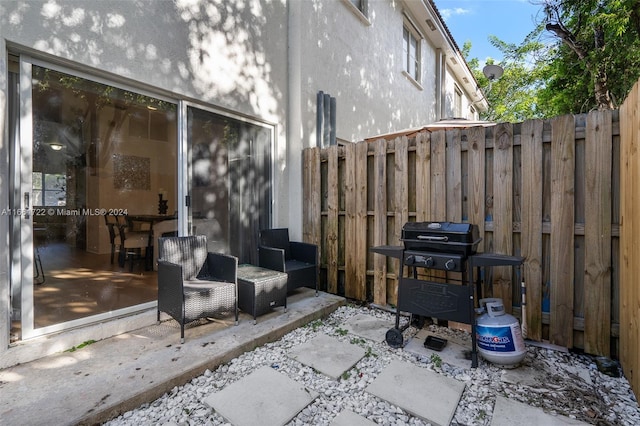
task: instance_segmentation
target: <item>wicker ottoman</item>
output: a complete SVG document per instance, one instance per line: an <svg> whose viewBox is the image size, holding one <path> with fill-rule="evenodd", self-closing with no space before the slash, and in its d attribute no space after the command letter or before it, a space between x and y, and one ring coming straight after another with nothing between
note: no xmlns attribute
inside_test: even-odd
<svg viewBox="0 0 640 426"><path fill-rule="evenodd" d="M256 317L270 311L273 307L283 306L286 313L287 305L287 274L282 272L267 269L252 265L244 264L238 266L237 274L238 294L238 305L240 309L254 316L254 325L257 321Z"/></svg>

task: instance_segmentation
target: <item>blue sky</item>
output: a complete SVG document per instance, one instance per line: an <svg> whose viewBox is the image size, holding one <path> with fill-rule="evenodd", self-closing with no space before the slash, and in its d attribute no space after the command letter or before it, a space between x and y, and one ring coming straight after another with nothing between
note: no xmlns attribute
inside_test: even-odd
<svg viewBox="0 0 640 426"><path fill-rule="evenodd" d="M489 43L488 36L493 35L508 43L520 44L524 39L535 27L536 16L540 13L541 6L531 4L530 0L433 0L460 49L467 40L471 41L472 45L470 57L479 59L482 65L488 56L499 62L502 58L501 53Z"/></svg>

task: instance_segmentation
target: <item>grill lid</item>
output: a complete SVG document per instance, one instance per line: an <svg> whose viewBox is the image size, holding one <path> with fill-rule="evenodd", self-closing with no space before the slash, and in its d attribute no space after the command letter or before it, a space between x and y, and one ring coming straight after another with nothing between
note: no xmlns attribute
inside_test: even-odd
<svg viewBox="0 0 640 426"><path fill-rule="evenodd" d="M455 253L460 253L468 256L475 253L478 243L482 240L479 236L479 230L477 225L465 223L443 222L408 222L403 226L402 233L402 240L405 245L405 249L412 250L432 250Z"/></svg>

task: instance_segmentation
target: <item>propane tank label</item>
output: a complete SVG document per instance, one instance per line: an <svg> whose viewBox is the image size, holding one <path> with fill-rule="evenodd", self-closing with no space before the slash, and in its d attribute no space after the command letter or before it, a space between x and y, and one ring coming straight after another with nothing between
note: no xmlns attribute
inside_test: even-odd
<svg viewBox="0 0 640 426"><path fill-rule="evenodd" d="M476 330L477 344L479 348L489 351L496 352L519 352L524 350L524 344L518 324L503 326L495 326L477 325Z"/></svg>

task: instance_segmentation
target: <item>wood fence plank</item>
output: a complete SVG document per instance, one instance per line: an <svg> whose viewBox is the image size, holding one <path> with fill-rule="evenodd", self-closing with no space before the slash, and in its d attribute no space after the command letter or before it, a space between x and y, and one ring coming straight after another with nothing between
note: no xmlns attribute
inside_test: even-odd
<svg viewBox="0 0 640 426"><path fill-rule="evenodd" d="M387 241L387 192L386 188L387 176L386 160L387 143L383 138L375 142L374 167L374 177L373 177L375 189L374 210L374 246L379 246L386 245ZM374 265L373 298L375 304L384 305L387 303L387 281L386 277L387 273L387 257L379 254L374 254Z"/></svg>
<svg viewBox="0 0 640 426"><path fill-rule="evenodd" d="M463 209L462 196L462 163L461 140L461 134L460 129L452 129L446 132L446 168L447 172L446 179L447 189L446 208L447 220L451 222L462 222L462 213ZM446 272L445 275L448 283L463 283L463 274L459 272ZM449 321L449 327L455 329L460 329L470 331L470 326L465 324L453 321Z"/></svg>
<svg viewBox="0 0 640 426"><path fill-rule="evenodd" d="M522 158L526 159L522 164L522 212L521 235L522 255L525 259L523 270L523 276L526 287L526 319L527 337L536 341L542 341L542 285L543 281L542 270L542 236L543 152L542 134L543 130L543 122L539 120L529 120L522 123L521 134L521 142Z"/></svg>
<svg viewBox="0 0 640 426"><path fill-rule="evenodd" d="M452 129L446 132L446 183L447 187L446 196L446 216L448 221L455 222L462 222L462 170L460 129Z"/></svg>
<svg viewBox="0 0 640 426"><path fill-rule="evenodd" d="M367 156L368 146L367 142L362 141L356 144L356 174L355 179L356 192L355 239L353 242L353 248L355 251L355 273L356 277L355 288L353 292L353 297L357 300L366 300L366 284L367 256L368 252L367 241L367 186L368 154Z"/></svg>
<svg viewBox="0 0 640 426"><path fill-rule="evenodd" d="M640 339L640 294L637 283L637 278L640 273L640 249L638 236L640 232L640 197L638 193L638 182L640 182L640 129L638 125L640 118L640 82L636 84L621 107L620 118L621 161L620 184L620 216L620 303L620 360L626 377L632 386L637 397L640 393Z"/></svg>
<svg viewBox="0 0 640 426"><path fill-rule="evenodd" d="M439 130L432 133L431 138L431 204L431 210L430 219L433 221L446 221L446 202L447 198L446 193L447 189L446 184L446 136L444 130Z"/></svg>
<svg viewBox="0 0 640 426"><path fill-rule="evenodd" d="M430 141L428 132L419 132L416 138L416 221L421 222L430 220L431 202L430 180L431 176L430 161L431 156L430 149Z"/></svg>
<svg viewBox="0 0 640 426"><path fill-rule="evenodd" d="M356 211L357 207L356 182L356 168L357 164L356 153L356 144L351 143L345 146L345 237L344 241L345 273L344 283L345 287L345 296L349 298L355 298L357 290L357 275L356 268L357 266L356 251L352 249L353 245L357 238Z"/></svg>
<svg viewBox="0 0 640 426"><path fill-rule="evenodd" d="M551 343L567 347L573 347L574 287L574 217L575 127L575 121L573 116L567 115L552 119L551 166L551 242L550 246L551 310L550 339Z"/></svg>
<svg viewBox="0 0 640 426"><path fill-rule="evenodd" d="M496 126L493 154L493 204L494 218L493 247L495 253L513 255L513 180L513 126L509 123L501 123ZM493 295L503 300L505 311L511 313L513 295L512 268L501 266L493 268Z"/></svg>
<svg viewBox="0 0 640 426"><path fill-rule="evenodd" d="M407 136L395 139L394 167L395 181L394 195L395 199L394 224L395 224L393 245L397 245L402 244L401 238L402 228L409 218L408 205L408 141ZM397 303L397 281L389 286L387 290L391 303ZM403 273L403 266L398 263L398 276Z"/></svg>
<svg viewBox="0 0 640 426"><path fill-rule="evenodd" d="M395 154L394 158L395 172L395 211L395 233L396 240L393 244L402 244L401 239L402 228L409 218L408 203L408 192L409 188L408 177L408 140L406 136L395 140Z"/></svg>
<svg viewBox="0 0 640 426"><path fill-rule="evenodd" d="M469 201L469 223L477 224L479 229L479 234L483 239L478 246L478 252L484 252L485 214L485 181L486 167L485 128L477 126L469 129L467 133L468 145L468 173L469 189L468 193Z"/></svg>
<svg viewBox="0 0 640 426"><path fill-rule="evenodd" d="M612 153L612 124L611 111L592 111L587 118L585 168L585 265L584 288L585 349L588 353L610 357L611 316L611 175Z"/></svg>
<svg viewBox="0 0 640 426"><path fill-rule="evenodd" d="M328 146L327 187L327 211L326 248L327 270L327 288L329 293L337 294L338 290L338 245L339 233L338 226L339 200L338 196L339 192L338 169L338 145Z"/></svg>
<svg viewBox="0 0 640 426"><path fill-rule="evenodd" d="M633 137L630 149L631 157L629 162L632 166L628 191L625 195L630 208L628 218L632 223L629 234L625 231L622 235L630 239L629 243L631 246L630 257L632 264L629 277L625 282L626 289L622 297L627 304L627 319L624 323L627 329L630 355L635 358L631 367L635 367L631 377L636 396L640 393L640 357L638 357L640 350L640 289L636 281L640 273L640 248L638 236L640 232L640 198L636 186L640 180L640 157L639 153L640 141L640 129L636 123L640 123L640 94L636 90L633 115L630 121L633 123Z"/></svg>
<svg viewBox="0 0 640 426"><path fill-rule="evenodd" d="M439 130L431 134L431 197L432 195L430 221L446 221L447 215L447 195L446 172L447 163L446 160L446 132L443 130ZM438 270L431 270L432 280L438 282L446 282L447 276L446 271Z"/></svg>
<svg viewBox="0 0 640 426"><path fill-rule="evenodd" d="M322 228L321 217L314 213L321 210L322 201L321 196L321 192L317 191L310 191L308 199L303 203L306 207L307 227L303 227L303 241L311 243L319 246L321 243ZM306 171L307 179L312 188L321 188L321 171L320 148L315 147L310 150L310 156Z"/></svg>

